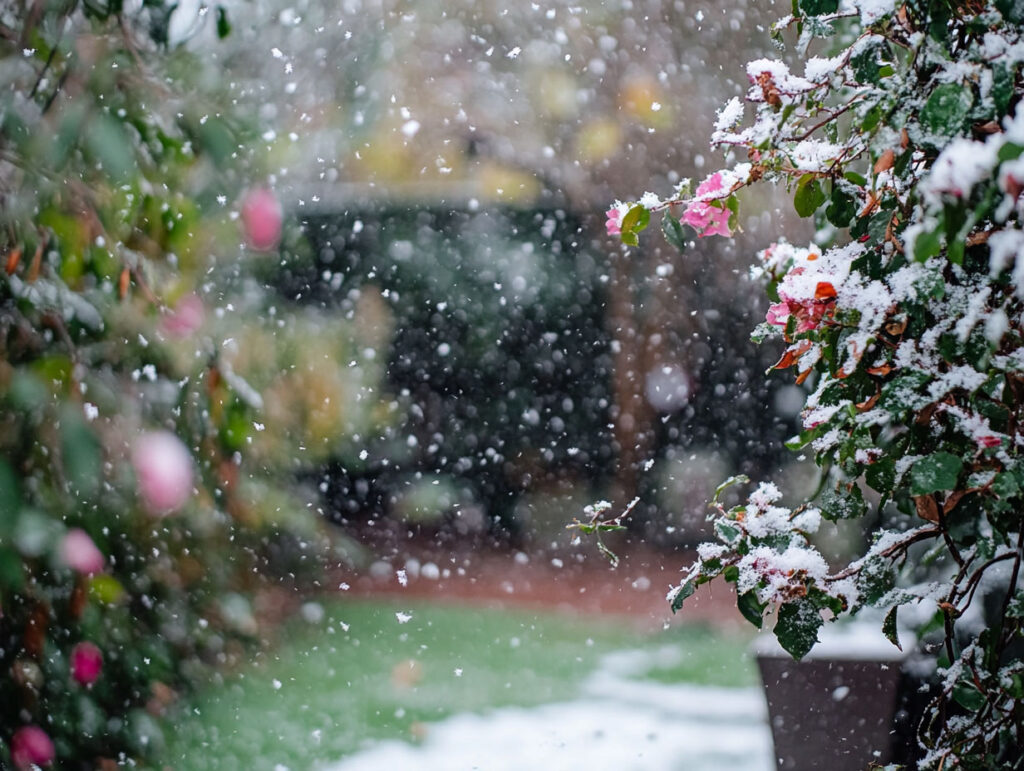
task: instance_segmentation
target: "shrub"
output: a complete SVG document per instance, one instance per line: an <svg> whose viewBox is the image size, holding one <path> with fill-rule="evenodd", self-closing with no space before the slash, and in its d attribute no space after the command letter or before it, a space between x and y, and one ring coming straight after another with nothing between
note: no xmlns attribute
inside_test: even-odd
<svg viewBox="0 0 1024 771"><path fill-rule="evenodd" d="M273 305L272 295L251 278L250 264L300 247L272 192L259 186L261 159L254 151L256 126L229 92L208 87L211 56L166 42L175 3L13 3L0 12L0 185L0 551L0 767L53 763L67 769L152 759L162 743L159 718L179 693L245 656L261 627L257 591L316 569L338 546L316 514L317 491L301 488L298 477L327 452L312 443L320 430L340 445L353 430L373 431L388 415L376 370L345 369L350 392L344 421L280 410L284 396L265 405L256 378L282 371L298 328L326 328ZM318 365L340 373L358 346L357 318L328 327L335 357ZM313 365L295 372L288 396L300 400L320 374ZM223 9L212 8L208 29L226 35L230 27Z"/></svg>
<svg viewBox="0 0 1024 771"><path fill-rule="evenodd" d="M762 482L742 505L727 509L716 502L714 536L669 599L677 610L698 586L720 575L737 586L739 610L758 627L770 609L778 611L774 632L785 649L799 659L811 649L825 620L871 607L886 611L882 631L897 645L897 612L908 604L932 608L941 634L942 686L920 730L924 768L1020 767L1024 740L1024 597L1019 580L1024 547L1024 470L1022 448L1024 249L1024 115L1021 110L1024 14L1018 2L975 0L794 0L793 13L774 25L772 38L796 51L793 64L766 58L747 64L747 105L735 97L719 111L711 142L725 151L727 165L691 191L686 181L666 201L647 193L638 204L617 202L608 212L608 230L632 246L657 211L666 240L682 249L695 236L728 235L737 229L738 200L744 188L761 180L785 186L800 217L813 218L818 233L807 247L780 240L760 253L753 273L765 281L770 304L755 339L781 338L786 347L775 369L791 369L810 388L794 450L810 449L827 476L821 498L792 509L780 506L778 488ZM837 570L827 564L810 540L822 520L864 518L873 524L870 546L857 560ZM916 582L910 572L921 563L933 565L931 580ZM982 595L988 594L994 613L981 619Z"/></svg>

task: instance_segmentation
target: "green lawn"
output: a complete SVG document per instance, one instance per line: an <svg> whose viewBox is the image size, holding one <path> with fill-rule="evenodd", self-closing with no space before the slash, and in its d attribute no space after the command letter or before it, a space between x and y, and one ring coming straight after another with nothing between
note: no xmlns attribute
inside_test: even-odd
<svg viewBox="0 0 1024 771"><path fill-rule="evenodd" d="M499 611L421 603L337 602L325 605L326 616L321 623L292 622L275 653L232 677L227 684L201 692L167 730L166 765L181 771L274 769L277 764L295 771L347 755L379 739L414 738L418 722L435 721L454 713L511 705L525 706L572 699L604 654L639 647L650 651L650 671L644 676L660 682L684 682L735 686L755 684L757 675L745 652L749 638L718 635L702 627L678 628L645 637L605 619L582 619L520 611Z"/></svg>

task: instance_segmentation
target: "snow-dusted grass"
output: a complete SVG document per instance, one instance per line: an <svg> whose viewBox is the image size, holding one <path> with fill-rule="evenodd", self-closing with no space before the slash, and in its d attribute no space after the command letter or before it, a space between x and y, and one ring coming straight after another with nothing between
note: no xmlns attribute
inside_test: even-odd
<svg viewBox="0 0 1024 771"><path fill-rule="evenodd" d="M395 768L440 771L455 769L486 769L490 771L518 771L522 769L616 771L772 771L774 766L764 698L760 689L659 683L641 679L650 672L651 650L639 649L604 655L595 671L585 680L578 698L531 708L503 708L479 714L459 714L427 727L420 746L393 739L335 764L324 766L322 771L372 771ZM663 648L660 658L674 658L668 650Z"/></svg>
<svg viewBox="0 0 1024 771"><path fill-rule="evenodd" d="M325 606L323 621L295 625L280 648L224 685L212 685L188 706L169 739L166 764L180 769L330 769L334 771L379 768L441 769L480 768L702 769L707 768L763 769L770 754L767 728L757 719L764 711L753 665L744 655L749 638L723 636L701 628L675 628L648 638L606 620L419 604L338 603Z"/></svg>

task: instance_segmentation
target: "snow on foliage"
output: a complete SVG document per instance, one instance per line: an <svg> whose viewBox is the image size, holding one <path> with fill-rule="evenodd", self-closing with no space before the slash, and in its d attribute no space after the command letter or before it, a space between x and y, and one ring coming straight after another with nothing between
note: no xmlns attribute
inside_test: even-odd
<svg viewBox="0 0 1024 771"><path fill-rule="evenodd" d="M986 767L1020 759L1024 681L1018 650L1024 636L1024 595L1019 582L1024 551L1024 465L1020 463L1024 349L1024 110L1017 110L1024 57L1024 11L1019 3L997 0L953 4L931 0L801 0L772 28L775 41L796 51L792 60L760 59L746 65L752 118L735 97L719 111L711 144L748 162L716 170L693 196L685 185L659 204L620 205L622 242L632 246L657 211L667 240L683 250L691 237L733 233L741 189L763 180L788 188L798 215L815 219L819 239L803 248L780 239L761 252L751 274L766 283L770 301L754 339L781 338L786 347L775 368L796 370L796 382L813 385L793 448L810 447L828 476L820 501L793 508L780 506L776 487L763 482L744 503L727 510L716 502L712 521L717 544L705 546L668 599L677 610L699 585L720 576L736 585L740 612L759 627L771 608L778 612L774 631L783 647L798 658L808 653L826 619L872 606L887 611L883 632L897 646L897 608L909 604L936 608L934 623L945 631L941 661L946 677L919 731L923 768ZM830 567L809 538L821 521L862 517L871 510L877 525L866 553L846 566ZM900 570L931 543L929 580L915 583ZM988 594L997 615L984 618L980 596ZM950 717L950 701L958 703L962 716Z"/></svg>

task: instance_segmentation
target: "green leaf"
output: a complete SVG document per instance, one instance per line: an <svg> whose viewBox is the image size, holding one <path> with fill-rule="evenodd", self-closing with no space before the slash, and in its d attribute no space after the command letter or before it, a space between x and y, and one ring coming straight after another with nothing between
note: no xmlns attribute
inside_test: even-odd
<svg viewBox="0 0 1024 771"><path fill-rule="evenodd" d="M826 216L829 222L835 226L841 228L848 227L857 213L857 208L853 198L837 187L833 187L830 203L826 210Z"/></svg>
<svg viewBox="0 0 1024 771"><path fill-rule="evenodd" d="M727 565L722 572L722 576L728 583L736 583L739 578L739 568L735 565Z"/></svg>
<svg viewBox="0 0 1024 771"><path fill-rule="evenodd" d="M843 176L847 180L860 187L866 186L868 182L866 177L853 171L847 171Z"/></svg>
<svg viewBox="0 0 1024 771"><path fill-rule="evenodd" d="M973 103L973 97L970 90L957 83L947 83L939 86L932 92L920 114L919 119L922 126L931 136L934 145L943 145L949 137L959 134Z"/></svg>
<svg viewBox="0 0 1024 771"><path fill-rule="evenodd" d="M23 557L30 558L37 558L54 548L66 530L59 520L47 514L29 509L25 509L22 513L15 531L11 540Z"/></svg>
<svg viewBox="0 0 1024 771"><path fill-rule="evenodd" d="M1008 472L1003 472L996 475L991 484L991 490L998 498L1005 499L1010 498L1018 494L1020 489L1018 481L1014 475Z"/></svg>
<svg viewBox="0 0 1024 771"><path fill-rule="evenodd" d="M993 82L991 93L995 109L995 119L1000 118L1008 113L1013 93L1014 70L1005 63L996 61L992 68ZM1024 7L1024 0L1019 1Z"/></svg>
<svg viewBox="0 0 1024 771"><path fill-rule="evenodd" d="M94 159L100 163L108 176L118 182L128 179L136 170L135 158L132 153L133 145L120 122L105 113L101 112L92 116L85 129L85 145Z"/></svg>
<svg viewBox="0 0 1024 771"><path fill-rule="evenodd" d="M48 390L38 374L22 370L16 370L10 382L8 393L11 403L15 408L26 412L39 409L43 406L49 396Z"/></svg>
<svg viewBox="0 0 1024 771"><path fill-rule="evenodd" d="M12 547L0 544L0 589L7 589L15 592L20 591L24 583L24 570L21 555Z"/></svg>
<svg viewBox="0 0 1024 771"><path fill-rule="evenodd" d="M850 63L855 77L859 82L877 85L880 79L880 66L878 58L879 45L867 45L856 55L851 58Z"/></svg>
<svg viewBox="0 0 1024 771"><path fill-rule="evenodd" d="M800 0L799 3L800 10L807 15L818 15L835 13L838 10L839 0Z"/></svg>
<svg viewBox="0 0 1024 771"><path fill-rule="evenodd" d="M931 377L927 373L919 371L912 371L896 377L884 385L877 407L895 415L914 409L926 403L927 397L921 394L924 385L930 381Z"/></svg>
<svg viewBox="0 0 1024 771"><path fill-rule="evenodd" d="M809 174L801 178L794 197L794 206L799 216L806 217L812 216L826 200L826 196L816 178Z"/></svg>
<svg viewBox="0 0 1024 771"><path fill-rule="evenodd" d="M19 480L10 467L5 461L0 460L0 540L7 542L17 523L20 513L21 501Z"/></svg>
<svg viewBox="0 0 1024 771"><path fill-rule="evenodd" d="M817 642L817 633L823 624L823 620L819 612L812 603L804 598L780 606L774 632L781 646L796 659L801 659L810 651Z"/></svg>
<svg viewBox="0 0 1024 771"><path fill-rule="evenodd" d="M647 226L650 220L650 211L642 205L636 204L629 210L623 218L621 225L621 229L623 236L627 233L638 233L644 230Z"/></svg>
<svg viewBox="0 0 1024 771"><path fill-rule="evenodd" d="M751 480L745 475L741 474L739 475L731 476L720 484L715 490L711 503L712 505L717 504L721 495L725 490L733 485L747 483Z"/></svg>
<svg viewBox="0 0 1024 771"><path fill-rule="evenodd" d="M764 610L766 605L759 600L756 591L752 590L739 595L737 599L737 606L744 618L749 622L759 629L762 627Z"/></svg>
<svg viewBox="0 0 1024 771"><path fill-rule="evenodd" d="M1024 20L1024 0L995 0L995 6L1006 20L1012 24L1021 24Z"/></svg>
<svg viewBox="0 0 1024 771"><path fill-rule="evenodd" d="M102 604L110 605L117 604L125 594L124 588L120 582L112 576L107 574L97 574L89 577L88 592L91 598Z"/></svg>
<svg viewBox="0 0 1024 771"><path fill-rule="evenodd" d="M672 600L671 605L672 612L678 612L682 607L684 602L688 597L692 596L696 589L696 585L695 580L691 579L681 585Z"/></svg>
<svg viewBox="0 0 1024 771"><path fill-rule="evenodd" d="M957 265L962 265L966 246L965 240L958 238L951 238L947 245L947 256L950 262Z"/></svg>
<svg viewBox="0 0 1024 771"><path fill-rule="evenodd" d="M875 105L868 109L865 113L860 126L861 131L866 134L871 133L880 122L883 116L882 108L878 105ZM859 182L862 187L867 182Z"/></svg>
<svg viewBox="0 0 1024 771"><path fill-rule="evenodd" d="M685 251L686 237L684 229L681 223L667 211L662 218L662 231L665 238L668 243L680 251Z"/></svg>
<svg viewBox="0 0 1024 771"><path fill-rule="evenodd" d="M808 598L817 610L828 610L836 617L845 611L847 606L841 598L829 594L813 586L808 588Z"/></svg>
<svg viewBox="0 0 1024 771"><path fill-rule="evenodd" d="M226 8L218 4L216 11L216 27L218 38L223 39L227 37L231 32L231 25L228 19Z"/></svg>
<svg viewBox="0 0 1024 771"><path fill-rule="evenodd" d="M875 491L883 494L887 494L891 492L895 481L895 463L893 459L887 457L880 459L868 467L865 472L865 481Z"/></svg>
<svg viewBox="0 0 1024 771"><path fill-rule="evenodd" d="M618 567L620 560L617 554L605 545L602 541L598 540L597 545L598 550L608 559L610 564L613 568Z"/></svg>
<svg viewBox="0 0 1024 771"><path fill-rule="evenodd" d="M864 500L860 488L855 484L841 482L834 487L828 487L822 495L821 506L821 513L827 520L834 521L859 518L865 514L868 507Z"/></svg>
<svg viewBox="0 0 1024 771"><path fill-rule="evenodd" d="M1024 679L1018 674L1011 674L1005 687L1007 692L1011 698L1019 700L1024 699Z"/></svg>
<svg viewBox="0 0 1024 771"><path fill-rule="evenodd" d="M913 242L913 252L914 260L918 262L924 262L930 258L940 254L942 241L941 243L940 228L933 230L927 230L920 232Z"/></svg>
<svg viewBox="0 0 1024 771"><path fill-rule="evenodd" d="M998 160L1002 163L1010 160L1014 160L1024 154L1024 146L1011 142L1007 142L1001 146L997 154Z"/></svg>
<svg viewBox="0 0 1024 771"><path fill-rule="evenodd" d="M66 477L72 494L90 500L98 491L102 476L102 460L100 444L78 409L68 405L61 413L60 428L62 459Z"/></svg>
<svg viewBox="0 0 1024 771"><path fill-rule="evenodd" d="M883 557L871 557L864 562L857 576L856 581L863 605L873 606L894 588L896 577L895 571L890 561Z"/></svg>
<svg viewBox="0 0 1024 771"><path fill-rule="evenodd" d="M734 232L738 230L739 210L739 201L737 196L734 194L728 197L725 201L726 208L729 210L730 214L727 225L730 231Z"/></svg>
<svg viewBox="0 0 1024 771"><path fill-rule="evenodd" d="M888 640L898 649L902 651L902 647L899 640L897 625L897 617L898 605L893 607L887 614L883 622L882 631Z"/></svg>
<svg viewBox="0 0 1024 771"><path fill-rule="evenodd" d="M950 9L943 3L936 3L928 5L931 12L929 20L929 34L934 41L943 47L948 54L949 46L949 33L948 28L951 15Z"/></svg>
<svg viewBox="0 0 1024 771"><path fill-rule="evenodd" d="M719 520L715 522L714 528L716 535L725 543L730 545L734 544L739 540L741 533L740 529L723 521Z"/></svg>
<svg viewBox="0 0 1024 771"><path fill-rule="evenodd" d="M196 136L204 152L208 153L218 167L225 168L229 166L233 159L233 154L238 150L238 142L226 121L212 116L199 124L195 131Z"/></svg>
<svg viewBox="0 0 1024 771"><path fill-rule="evenodd" d="M888 210L883 210L871 216L868 222L867 231L872 242L878 244L884 241L894 216L892 211Z"/></svg>
<svg viewBox="0 0 1024 771"><path fill-rule="evenodd" d="M952 692L952 696L955 701L969 711L975 712L981 709L985 703L986 699L984 694L979 691L970 681L962 680L955 685Z"/></svg>
<svg viewBox="0 0 1024 771"><path fill-rule="evenodd" d="M935 492L955 489L963 464L962 459L950 453L940 451L918 460L911 469L911 495L916 496L931 494Z"/></svg>

